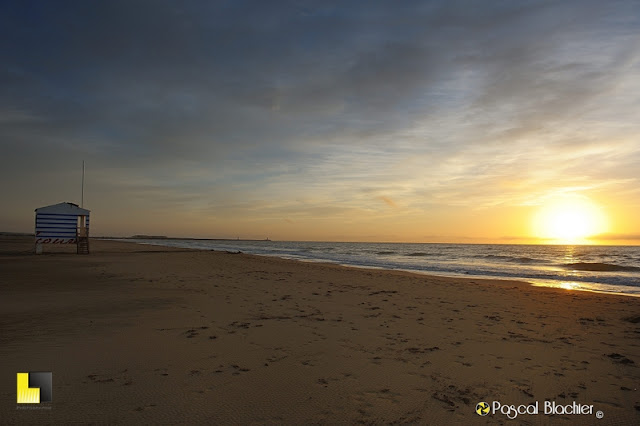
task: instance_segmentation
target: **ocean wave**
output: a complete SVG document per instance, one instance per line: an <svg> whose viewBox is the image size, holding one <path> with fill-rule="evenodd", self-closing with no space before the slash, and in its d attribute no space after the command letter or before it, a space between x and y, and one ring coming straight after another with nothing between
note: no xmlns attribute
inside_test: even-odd
<svg viewBox="0 0 640 426"><path fill-rule="evenodd" d="M389 255L396 254L396 252L394 251L379 251L374 254L379 255Z"/></svg>
<svg viewBox="0 0 640 426"><path fill-rule="evenodd" d="M432 256L433 254L422 252L413 252L411 253L405 254L405 256L414 257Z"/></svg>
<svg viewBox="0 0 640 426"><path fill-rule="evenodd" d="M640 267L625 266L605 263L595 263L580 262L576 263L570 263L562 265L564 268L585 271L612 272L640 272Z"/></svg>
<svg viewBox="0 0 640 426"><path fill-rule="evenodd" d="M504 261L508 262L524 264L544 264L549 263L544 260L526 257L518 257L503 255L493 255L489 254L491 255L487 255L475 256L480 258L489 259L495 259Z"/></svg>

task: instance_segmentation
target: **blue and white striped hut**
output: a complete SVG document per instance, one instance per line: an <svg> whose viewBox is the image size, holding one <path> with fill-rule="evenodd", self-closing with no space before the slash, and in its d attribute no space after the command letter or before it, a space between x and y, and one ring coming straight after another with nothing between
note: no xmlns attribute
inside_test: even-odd
<svg viewBox="0 0 640 426"><path fill-rule="evenodd" d="M75 204L67 202L57 204L35 209L35 248L36 254L41 254L43 250L43 244L77 244L77 254L89 254L89 217L90 211L82 208Z"/></svg>

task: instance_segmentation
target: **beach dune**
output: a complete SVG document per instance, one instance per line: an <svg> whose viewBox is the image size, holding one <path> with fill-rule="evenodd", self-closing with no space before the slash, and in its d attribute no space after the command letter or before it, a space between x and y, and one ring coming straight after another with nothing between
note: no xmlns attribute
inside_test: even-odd
<svg viewBox="0 0 640 426"><path fill-rule="evenodd" d="M345 424L480 424L509 422L505 415L497 413L482 417L475 413L476 403L498 401L503 405L540 404L539 415L520 414L517 421L532 424L560 423L593 424L640 424L640 298L538 287L518 282L436 277L393 271L353 268L241 254L169 248L93 239L89 256L62 253L32 256L32 238L4 236L0 241L0 300L1 418L8 423L80 423ZM16 372L49 371L53 372L53 402L25 408L16 403ZM573 403L593 405L592 415L543 415L544 401L566 406Z"/></svg>

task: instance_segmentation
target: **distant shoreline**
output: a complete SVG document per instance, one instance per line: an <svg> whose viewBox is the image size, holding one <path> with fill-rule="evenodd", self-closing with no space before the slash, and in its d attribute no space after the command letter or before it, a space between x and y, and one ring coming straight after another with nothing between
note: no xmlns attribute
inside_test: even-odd
<svg viewBox="0 0 640 426"><path fill-rule="evenodd" d="M131 240L142 239L165 240L180 240L203 241L230 241L253 242L262 242L266 241L269 242L274 241L268 238L264 239L242 239L220 238L200 238L178 237L143 235L136 235L127 237L103 236L91 236L92 239L113 240ZM10 232L0 232L0 236L27 237L34 237L34 233Z"/></svg>
<svg viewBox="0 0 640 426"><path fill-rule="evenodd" d="M270 238L262 239L246 239L214 238L185 238L177 237L157 236L136 235L129 237L94 237L100 239L146 239L169 240L179 240L202 241L240 241L249 242L266 241L271 242Z"/></svg>

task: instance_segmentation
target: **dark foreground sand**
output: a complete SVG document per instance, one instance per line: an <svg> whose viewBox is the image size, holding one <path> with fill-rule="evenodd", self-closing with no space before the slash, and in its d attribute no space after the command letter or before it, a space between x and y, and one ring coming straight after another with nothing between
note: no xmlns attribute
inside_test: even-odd
<svg viewBox="0 0 640 426"><path fill-rule="evenodd" d="M31 238L0 238L0 299L1 423L258 424L375 424L398 423L425 424L640 424L640 298L533 287L515 282L452 279L291 261L242 254L181 250L106 241L92 241L92 255L57 254L31 255ZM53 371L53 403L37 406L51 409L23 410L16 402L16 372ZM475 412L476 402L497 400L505 404L529 404L539 400L540 415L520 415L514 422L499 414L480 418ZM546 416L541 413L545 399L560 404L594 404L594 414L579 416ZM598 409L605 415L600 421L594 415Z"/></svg>

